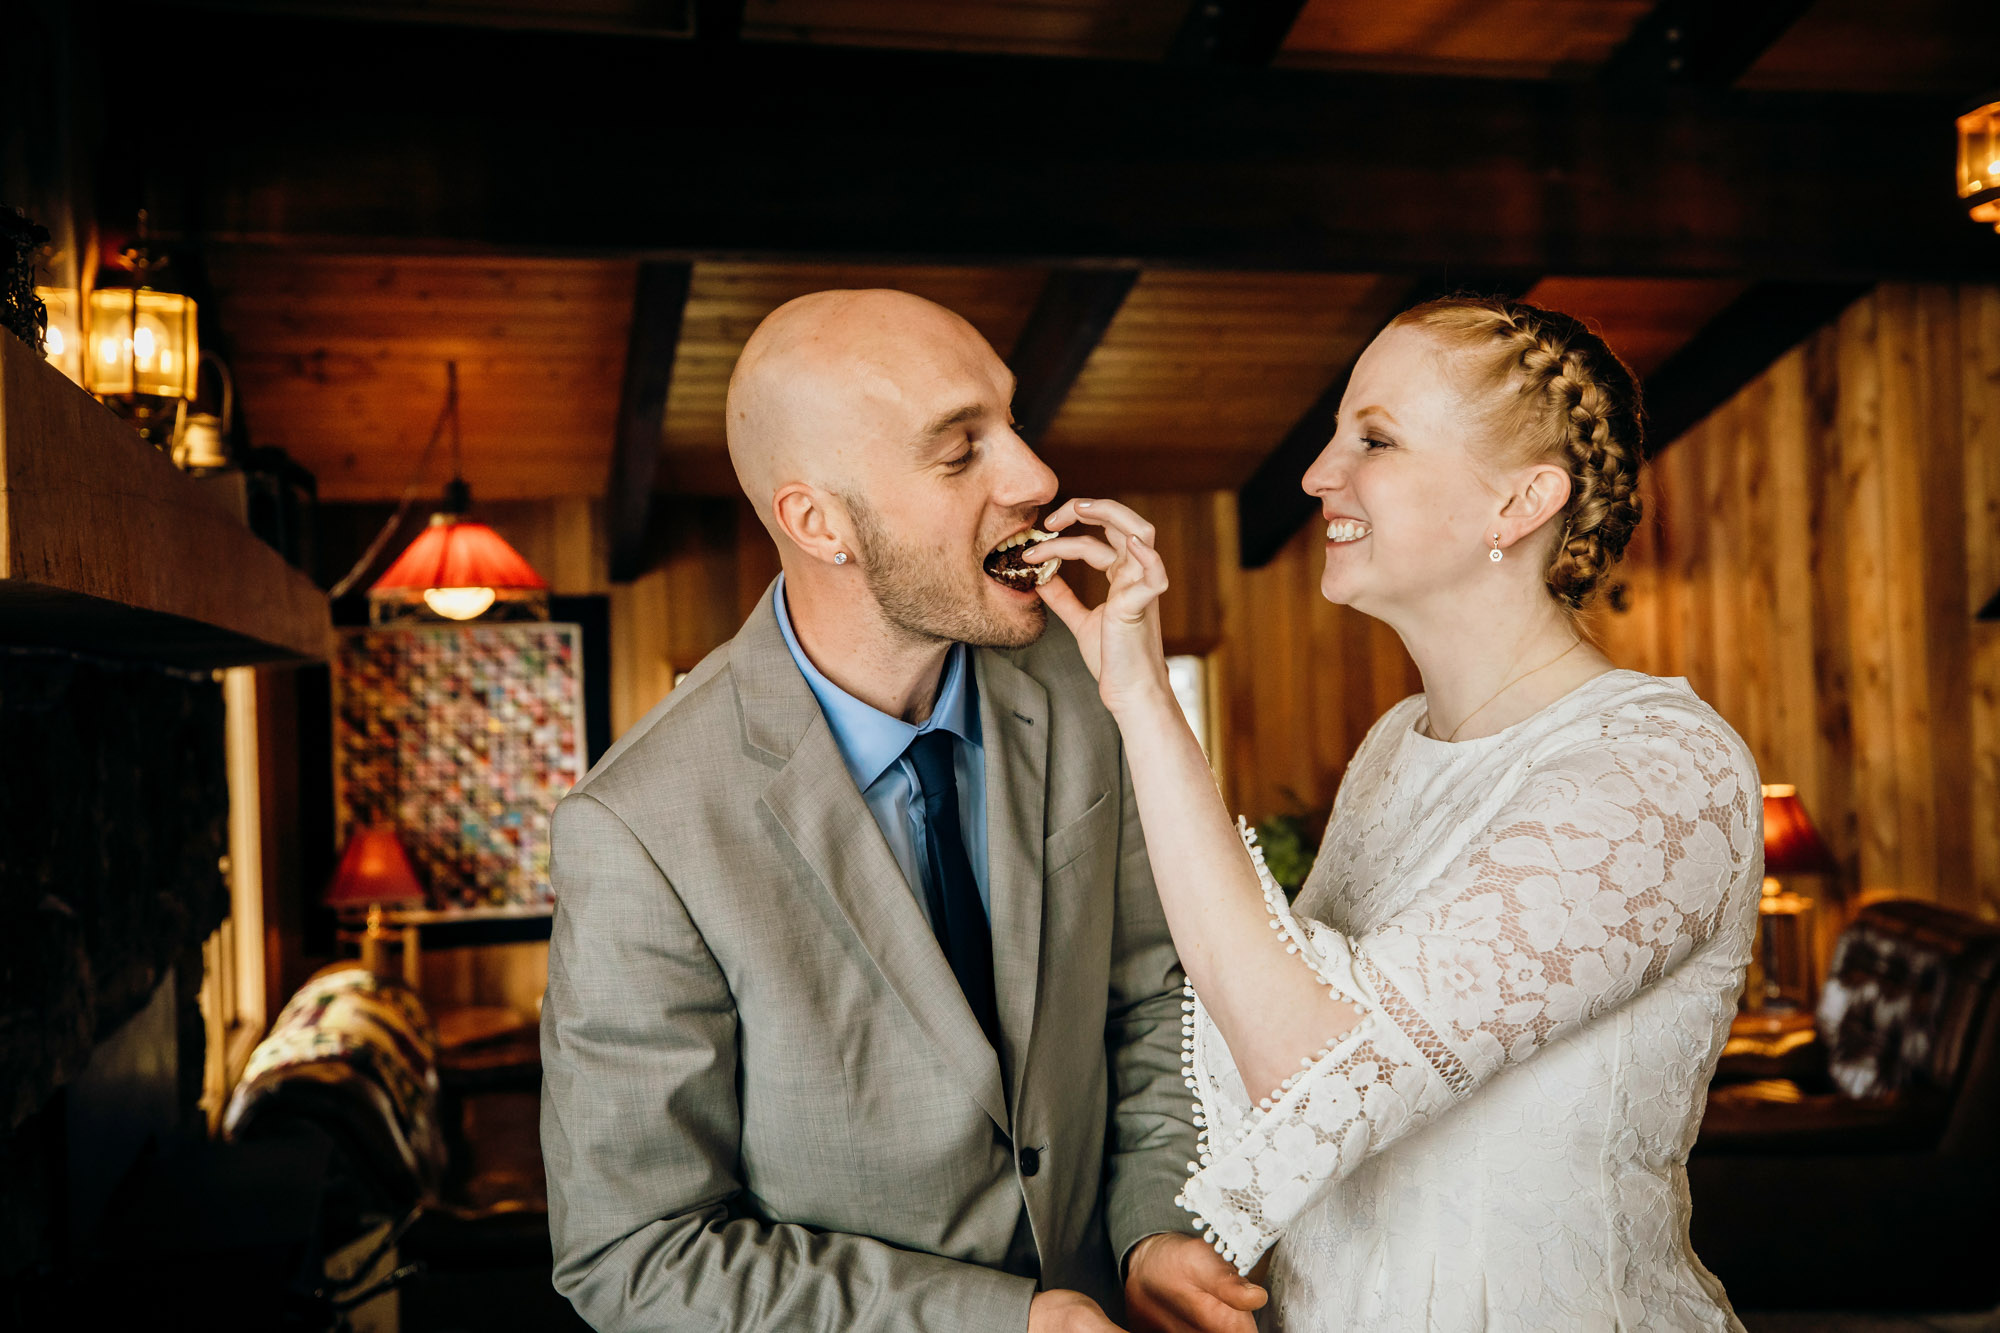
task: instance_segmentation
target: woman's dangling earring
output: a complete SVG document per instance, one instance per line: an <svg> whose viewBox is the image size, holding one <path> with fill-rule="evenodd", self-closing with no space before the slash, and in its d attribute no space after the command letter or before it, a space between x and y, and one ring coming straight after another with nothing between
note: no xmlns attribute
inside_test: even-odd
<svg viewBox="0 0 2000 1333"><path fill-rule="evenodd" d="M1496 532L1493 536L1493 546L1489 553L1489 560L1496 563L1503 559L1503 554L1499 546L1499 539L1500 535Z"/></svg>
<svg viewBox="0 0 2000 1333"><path fill-rule="evenodd" d="M849 557L847 553L843 551L835 554L834 561L835 565L844 565L848 563Z"/></svg>

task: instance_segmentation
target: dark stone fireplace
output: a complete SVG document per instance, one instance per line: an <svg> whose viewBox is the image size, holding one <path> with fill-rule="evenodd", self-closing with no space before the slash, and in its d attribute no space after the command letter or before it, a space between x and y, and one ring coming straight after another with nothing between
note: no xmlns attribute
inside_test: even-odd
<svg viewBox="0 0 2000 1333"><path fill-rule="evenodd" d="M145 1154L201 1132L202 1022L195 998L202 975L201 944L227 913L228 800L221 687L209 674L39 649L0 646L0 1325L15 1326L60 1274L120 1178Z"/></svg>

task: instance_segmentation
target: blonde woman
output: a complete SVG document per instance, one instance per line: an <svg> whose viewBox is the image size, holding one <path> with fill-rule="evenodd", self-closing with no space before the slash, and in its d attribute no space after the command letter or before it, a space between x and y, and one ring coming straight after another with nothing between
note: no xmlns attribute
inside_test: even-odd
<svg viewBox="0 0 2000 1333"><path fill-rule="evenodd" d="M1405 312L1356 364L1333 439L1302 480L1327 524L1322 595L1385 621L1402 636L1425 685L1378 720L1348 767L1314 871L1293 909L1237 834L1167 685L1156 605L1167 584L1148 523L1121 504L1078 500L1050 516L1060 534L1029 558L1080 558L1110 575L1107 602L1088 609L1058 580L1043 595L1074 631L1122 732L1159 891L1190 982L1185 1046L1203 1144L1182 1201L1245 1273L1281 1238L1271 1266L1272 1308L1283 1329L1738 1329L1722 1289L1690 1251L1684 1162L1748 962L1761 876L1759 777L1742 740L1682 682L1618 669L1581 635L1575 617L1633 532L1640 453L1638 392L1627 369L1576 319L1521 304L1453 298Z"/></svg>

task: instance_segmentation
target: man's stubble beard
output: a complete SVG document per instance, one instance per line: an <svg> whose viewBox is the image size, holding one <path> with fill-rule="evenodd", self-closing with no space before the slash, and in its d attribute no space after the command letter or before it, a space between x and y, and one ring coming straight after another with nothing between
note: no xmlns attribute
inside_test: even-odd
<svg viewBox="0 0 2000 1333"><path fill-rule="evenodd" d="M855 522L857 551L867 585L889 626L920 640L963 642L978 647L1013 649L1032 645L1046 629L1047 608L1037 600L1020 619L995 615L984 600L985 588L954 581L951 564L900 543L867 503L857 496L841 496ZM983 582L990 581L983 571L973 576Z"/></svg>

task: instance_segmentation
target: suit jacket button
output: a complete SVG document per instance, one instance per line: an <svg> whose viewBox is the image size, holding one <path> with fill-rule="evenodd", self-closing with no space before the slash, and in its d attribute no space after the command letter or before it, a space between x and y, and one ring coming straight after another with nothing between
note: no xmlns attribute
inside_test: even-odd
<svg viewBox="0 0 2000 1333"><path fill-rule="evenodd" d="M1024 1177L1033 1177L1038 1173L1040 1165L1040 1153L1035 1147L1025 1147L1020 1150L1018 1161L1020 1174Z"/></svg>

